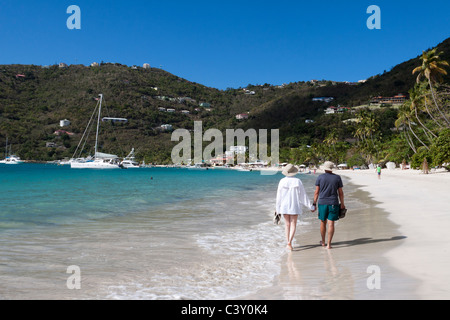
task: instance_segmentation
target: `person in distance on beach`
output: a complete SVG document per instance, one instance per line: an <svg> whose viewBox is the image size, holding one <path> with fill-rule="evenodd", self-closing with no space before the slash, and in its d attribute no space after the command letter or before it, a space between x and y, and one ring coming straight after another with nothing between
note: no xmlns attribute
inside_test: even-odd
<svg viewBox="0 0 450 320"><path fill-rule="evenodd" d="M289 250L293 250L292 243L296 230L298 217L302 212L302 204L308 208L313 210L308 196L300 179L293 177L298 173L298 169L290 163L283 169L282 173L286 178L281 179L278 186L276 201L276 212L283 215L285 220L285 228L287 243L287 247Z"/></svg>
<svg viewBox="0 0 450 320"><path fill-rule="evenodd" d="M339 220L339 213L341 208L345 208L344 200L343 185L342 180L340 176L332 173L334 165L332 162L326 161L323 166L325 173L318 177L315 184L316 188L314 196L313 206L318 205L318 216L321 221L320 227L321 239L321 245L330 249L335 230L335 221ZM327 223L328 225L328 243L326 246L325 239L327 228Z"/></svg>
<svg viewBox="0 0 450 320"><path fill-rule="evenodd" d="M381 167L378 163L377 169L376 167L376 171L378 175L378 178L380 181L381 177Z"/></svg>

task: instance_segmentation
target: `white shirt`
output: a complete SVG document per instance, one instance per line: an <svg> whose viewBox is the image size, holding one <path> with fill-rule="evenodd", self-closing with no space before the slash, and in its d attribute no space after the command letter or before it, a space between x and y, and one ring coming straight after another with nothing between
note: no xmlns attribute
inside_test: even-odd
<svg viewBox="0 0 450 320"><path fill-rule="evenodd" d="M302 204L310 209L312 205L307 195L303 185L300 179L293 177L286 177L280 180L277 192L276 205L276 209L277 213L291 215L298 215L302 214Z"/></svg>

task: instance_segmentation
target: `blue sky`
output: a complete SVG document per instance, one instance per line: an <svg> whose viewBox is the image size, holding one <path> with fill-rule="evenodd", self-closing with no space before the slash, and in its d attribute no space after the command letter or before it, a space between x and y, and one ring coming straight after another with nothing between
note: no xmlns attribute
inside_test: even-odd
<svg viewBox="0 0 450 320"><path fill-rule="evenodd" d="M92 62L110 62L141 66L145 62L188 80L221 89L243 87L249 84L278 84L316 79L343 81L356 81L370 77L418 55L424 50L435 46L450 36L449 16L450 0L436 0L432 2L395 0L291 1L238 1L194 0L188 1L166 0L162 1L62 0L47 1L23 0L0 0L0 64L24 64L47 65L60 63L88 65ZM65 24L70 15L65 12L71 4L81 8L81 30L69 30ZM365 24L370 15L366 11L371 4L381 8L381 30L369 30Z"/></svg>

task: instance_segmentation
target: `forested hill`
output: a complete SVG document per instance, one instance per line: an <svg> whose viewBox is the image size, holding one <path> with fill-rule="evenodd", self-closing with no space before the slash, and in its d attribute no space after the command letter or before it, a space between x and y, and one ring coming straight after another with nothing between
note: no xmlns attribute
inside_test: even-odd
<svg viewBox="0 0 450 320"><path fill-rule="evenodd" d="M334 126L333 121L324 116L323 110L331 104L352 107L367 103L373 96L391 96L401 93L405 94L413 87L416 77L410 72L421 62L416 58L401 64L382 74L372 77L362 84L338 83L326 80L291 83L283 85L250 85L245 88L219 90L188 81L158 68L131 67L119 64L103 63L97 66L69 65L38 66L32 65L0 65L0 146L4 144L8 136L12 152L27 160L53 160L71 156L97 103L96 99L101 92L105 99L103 116L127 118L128 122L124 124L101 123L101 151L125 156L134 146L139 157L147 162L166 162L170 160L171 149L175 143L170 141L171 132L163 130L160 125L169 124L175 129L180 128L192 129L194 121L202 121L204 130L211 128L280 128L282 146L293 147L323 139L327 132L327 126ZM438 51L445 51L441 58L450 62L450 38L438 45ZM333 103L312 102L312 97L334 97ZM62 129L59 122L66 118L72 123ZM244 113L250 117L246 120L237 120L236 115ZM316 121L308 126L304 122L309 119Z"/></svg>

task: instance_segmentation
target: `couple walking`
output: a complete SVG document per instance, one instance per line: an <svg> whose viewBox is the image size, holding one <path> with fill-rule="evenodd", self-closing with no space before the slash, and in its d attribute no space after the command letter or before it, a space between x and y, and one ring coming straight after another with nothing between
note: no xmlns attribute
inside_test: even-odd
<svg viewBox="0 0 450 320"><path fill-rule="evenodd" d="M286 177L281 180L278 186L276 201L276 212L283 215L285 222L285 227L288 250L293 250L292 243L296 230L298 217L302 212L302 204L313 212L318 209L318 216L320 220L321 245L331 250L331 242L334 235L335 228L334 224L339 218L339 214L340 208L345 209L343 187L341 177L332 173L334 163L326 161L323 166L325 173L319 176L316 181L315 186L316 186L313 203L311 203L309 198L300 179L293 177L298 173L298 169L294 166L290 164L285 167L282 172ZM326 245L325 238L327 231L328 226L328 242Z"/></svg>

